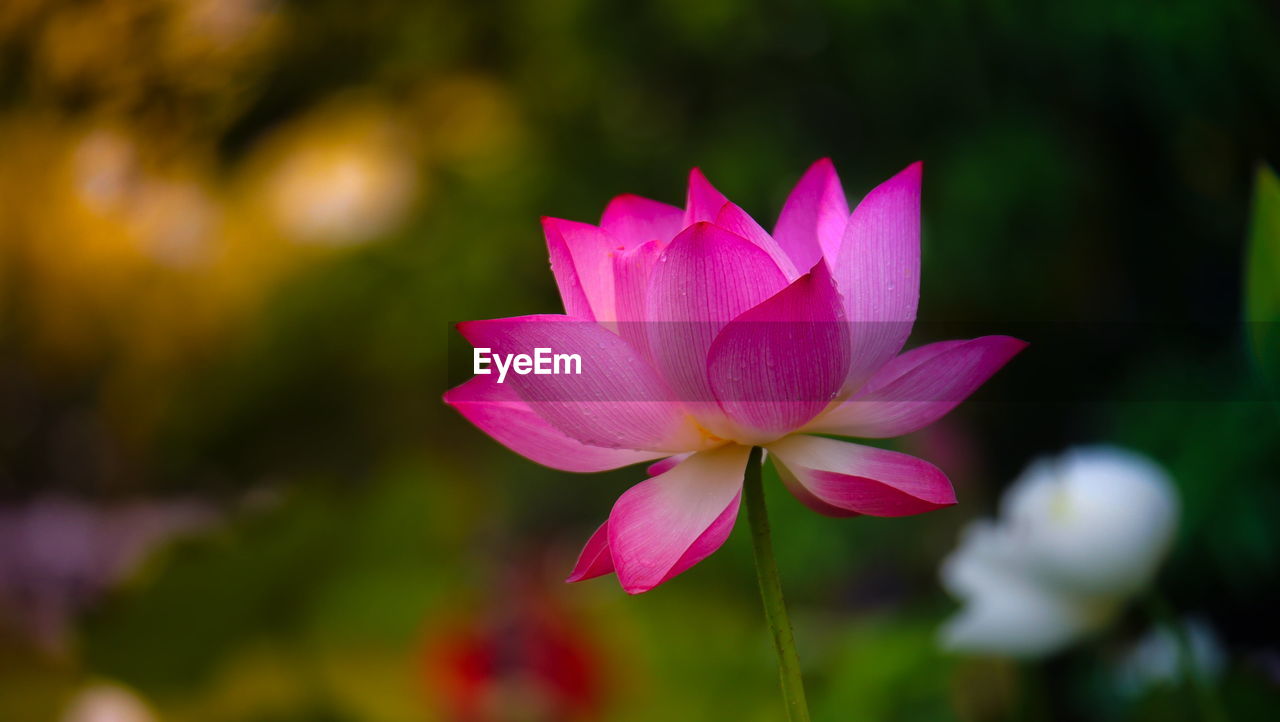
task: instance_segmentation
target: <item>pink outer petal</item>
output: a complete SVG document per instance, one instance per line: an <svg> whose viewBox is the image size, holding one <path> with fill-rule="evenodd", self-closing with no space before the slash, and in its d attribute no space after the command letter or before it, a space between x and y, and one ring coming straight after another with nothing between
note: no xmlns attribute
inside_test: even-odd
<svg viewBox="0 0 1280 722"><path fill-rule="evenodd" d="M711 388L725 413L738 429L733 438L762 444L800 428L828 406L842 387L849 365L848 327L842 321L841 301L825 263L819 263L814 270L778 293L740 315L720 332L708 353L708 366Z"/></svg>
<svg viewBox="0 0 1280 722"><path fill-rule="evenodd" d="M653 463L646 468L646 474L651 477L660 475L673 468L686 459L690 457L693 453L685 453L671 456Z"/></svg>
<svg viewBox="0 0 1280 722"><path fill-rule="evenodd" d="M738 206L730 202L724 205L715 218L716 225L750 241L769 254L788 281L793 281L801 275L794 263L777 242L748 214Z"/></svg>
<svg viewBox="0 0 1280 722"><path fill-rule="evenodd" d="M891 517L912 515L955 504L956 500L954 490L944 474L931 464L909 455L832 439L794 434L767 446L775 461L790 479L823 506L861 514Z"/></svg>
<svg viewBox="0 0 1280 722"><path fill-rule="evenodd" d="M477 348L490 348L490 355L533 354L537 348L551 349L549 353L580 354L580 373L541 374L508 372L504 382L542 418L570 437L593 446L675 452L699 448L703 437L679 403L673 401L672 391L634 349L622 339L597 324L560 316L538 315L461 323L458 330ZM490 376L497 377L497 369L490 367Z"/></svg>
<svg viewBox="0 0 1280 722"><path fill-rule="evenodd" d="M846 316L851 324L854 357L845 391L852 391L899 352L909 335L915 319L919 290L920 258L920 196L922 165L918 161L875 188L859 204L850 217L833 271L846 305Z"/></svg>
<svg viewBox="0 0 1280 722"><path fill-rule="evenodd" d="M774 466L787 489L801 502L810 509L826 516L841 518L859 516L859 512L840 508L824 502L812 493L779 461L775 461Z"/></svg>
<svg viewBox="0 0 1280 722"><path fill-rule="evenodd" d="M615 317L615 298L612 254L616 253L618 243L598 227L589 224L547 217L542 219L553 270L568 315L585 319L592 319L604 323L611 323ZM583 308L584 301L588 309Z"/></svg>
<svg viewBox="0 0 1280 722"><path fill-rule="evenodd" d="M715 188L698 168L693 168L690 173L683 224L686 228L698 222L709 222L714 221L720 210L729 200Z"/></svg>
<svg viewBox="0 0 1280 722"><path fill-rule="evenodd" d="M605 521L593 534L586 543L573 569L565 582L573 583L605 575L614 572L614 567L608 544L608 521Z"/></svg>
<svg viewBox="0 0 1280 722"><path fill-rule="evenodd" d="M799 269L809 269L823 256L833 263L837 260L842 238L849 218L849 211L845 195L831 160L824 157L809 168L790 194L781 212L773 236Z"/></svg>
<svg viewBox="0 0 1280 722"><path fill-rule="evenodd" d="M609 518L608 543L621 586L630 594L645 592L686 570L718 549L728 537L737 514L749 447L727 445L711 450L697 453L666 473L639 483L623 494L616 503Z"/></svg>
<svg viewBox="0 0 1280 722"><path fill-rule="evenodd" d="M1007 336L987 336L969 340L946 341L927 345L901 355L886 365L872 377L858 394L811 422L804 430L868 438L885 438L906 434L924 427L942 417L970 395L1010 360L1027 346L1026 342Z"/></svg>
<svg viewBox="0 0 1280 722"><path fill-rule="evenodd" d="M723 416L711 392L707 372L707 353L715 336L724 325L786 286L784 276L767 254L748 241L708 223L697 223L684 231L663 251L652 274L646 299L649 345L656 366L678 396L703 423L713 428L723 422Z"/></svg>
<svg viewBox="0 0 1280 722"><path fill-rule="evenodd" d="M600 227L626 248L630 249L656 239L663 246L684 228L684 211L675 206L634 195L627 194L616 197L608 204L601 218Z"/></svg>
<svg viewBox="0 0 1280 722"><path fill-rule="evenodd" d="M496 383L494 376L477 376L446 393L443 400L481 430L516 453L542 465L561 470L575 472L600 472L660 457L662 453L622 449L613 449L587 445L569 437L536 414L516 393L511 385Z"/></svg>

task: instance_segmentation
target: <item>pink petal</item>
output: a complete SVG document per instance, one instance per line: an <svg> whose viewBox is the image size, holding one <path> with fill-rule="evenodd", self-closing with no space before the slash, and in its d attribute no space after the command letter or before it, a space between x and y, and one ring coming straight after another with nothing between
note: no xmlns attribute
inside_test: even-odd
<svg viewBox="0 0 1280 722"><path fill-rule="evenodd" d="M646 474L651 477L660 475L673 468L686 459L690 457L693 453L685 453L671 456L653 463L646 468Z"/></svg>
<svg viewBox="0 0 1280 722"><path fill-rule="evenodd" d="M597 324L561 316L531 316L461 323L458 330L477 348L489 348L492 355L533 354L537 348L550 349L549 353L580 354L580 374L520 374L509 370L504 382L542 418L570 437L594 446L676 452L698 448L703 438L679 403L674 402L671 390L633 348L622 339ZM492 367L490 376L497 378L497 369Z"/></svg>
<svg viewBox="0 0 1280 722"><path fill-rule="evenodd" d="M568 245L556 226L551 224L551 219L543 218L543 225L546 238L551 268L567 315L577 318L593 320L594 316L571 252Z"/></svg>
<svg viewBox="0 0 1280 722"><path fill-rule="evenodd" d="M615 317L614 305L615 299L612 254L616 252L618 244L599 228L589 224L547 217L542 219L554 274L568 315L609 324Z"/></svg>
<svg viewBox="0 0 1280 722"><path fill-rule="evenodd" d="M705 424L719 423L724 419L711 391L707 374L707 353L715 336L725 324L786 286L783 274L765 252L746 240L708 223L697 223L679 234L663 252L651 277L646 302L650 350L659 371L675 391L679 399L690 403L689 408Z"/></svg>
<svg viewBox="0 0 1280 722"><path fill-rule="evenodd" d="M663 246L684 228L684 211L675 206L634 195L627 194L616 197L608 204L601 218L600 227L628 250L656 239Z"/></svg>
<svg viewBox="0 0 1280 722"><path fill-rule="evenodd" d="M662 246L660 241L652 240L631 249L619 252L613 256L613 265L617 327L618 334L625 339L648 359L648 331L646 311L646 296L650 277L660 255Z"/></svg>
<svg viewBox="0 0 1280 722"><path fill-rule="evenodd" d="M744 472L749 450L746 446L728 445L711 450L699 452L667 472L637 484L619 497L609 517L608 544L620 583L629 594L645 592L688 569L718 549L729 535L738 511Z"/></svg>
<svg viewBox="0 0 1280 722"><path fill-rule="evenodd" d="M561 470L575 472L597 472L616 468L660 457L662 452L617 449L586 445L564 434L533 411L516 393L511 385L497 383L494 376L477 376L445 393L444 402L453 407L478 428L511 450L537 463Z"/></svg>
<svg viewBox="0 0 1280 722"><path fill-rule="evenodd" d="M770 255L789 282L796 279L800 274L792 260L779 245L753 218L737 205L729 202L721 208L715 219L716 225L750 241Z"/></svg>
<svg viewBox="0 0 1280 722"><path fill-rule="evenodd" d="M827 503L816 496L811 492L779 461L775 461L774 465L784 486L802 503L814 511L826 516L840 518L859 516L859 512L840 508Z"/></svg>
<svg viewBox="0 0 1280 722"><path fill-rule="evenodd" d="M858 205L850 217L833 271L846 305L846 316L852 327L854 357L845 391L854 390L868 377L898 353L909 335L915 319L919 290L920 255L920 194L922 166L918 161L872 190Z"/></svg>
<svg viewBox="0 0 1280 722"><path fill-rule="evenodd" d="M839 515L852 513L891 517L912 515L955 504L954 489L941 471L927 462L905 454L827 438L801 435L793 435L767 446L785 480L803 489L805 495L797 495L802 502L818 501L814 509L824 514L839 509Z"/></svg>
<svg viewBox="0 0 1280 722"><path fill-rule="evenodd" d="M842 321L841 301L824 261L777 294L740 315L717 335L708 354L710 386L725 413L744 433L735 433L734 438L764 443L799 428L827 407L842 387L849 364L849 329Z"/></svg>
<svg viewBox="0 0 1280 722"><path fill-rule="evenodd" d="M686 228L698 222L709 222L714 221L720 210L729 200L712 185L699 168L693 168L690 173L687 195L686 206L683 224Z"/></svg>
<svg viewBox="0 0 1280 722"><path fill-rule="evenodd" d="M837 259L841 241L850 216L847 201L831 159L823 158L809 168L790 194L781 212L773 236L800 270L810 269L822 256L834 263Z"/></svg>
<svg viewBox="0 0 1280 722"><path fill-rule="evenodd" d="M875 374L858 394L820 417L806 427L806 431L872 438L887 438L915 431L942 417L970 395L1026 346L1026 342L1007 336L987 336L969 340L948 341L930 344L900 355Z"/></svg>
<svg viewBox="0 0 1280 722"><path fill-rule="evenodd" d="M608 521L606 520L593 534L586 543L573 569L565 582L573 583L605 575L614 572L614 567L608 544Z"/></svg>

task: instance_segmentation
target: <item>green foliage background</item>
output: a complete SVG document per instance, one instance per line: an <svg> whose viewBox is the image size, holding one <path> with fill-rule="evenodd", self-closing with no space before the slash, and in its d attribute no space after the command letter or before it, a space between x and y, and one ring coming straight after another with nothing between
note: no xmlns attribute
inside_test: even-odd
<svg viewBox="0 0 1280 722"><path fill-rule="evenodd" d="M1280 16L1270 3L1120 0L1043 4L988 0L590 3L584 0L421 2L319 0L270 6L271 34L225 69L201 55L174 80L147 47L151 25L102 26L100 64L83 78L55 74L58 23L106 5L18 3L0 16L0 127L15 144L25 124L74 128L104 122L137 135L161 164L200 159L210 188L233 182L271 137L330 104L353 99L380 108L408 132L418 184L411 210L369 242L320 254L263 284L260 304L207 347L165 368L162 410L147 418L109 399L126 340L58 356L37 342L44 307L69 303L30 281L22 225L9 224L0 271L0 494L12 503L54 492L100 500L195 493L215 501L227 520L215 531L177 543L76 619L71 651L49 657L14 628L0 632L0 720L53 720L67 693L88 678L120 680L175 720L444 720L420 659L457 615L524 602L505 580L519 575L567 612L605 671L607 720L773 720L781 713L743 530L707 562L651 594L629 599L609 580L559 587L579 547L640 470L579 477L541 468L502 449L440 403L462 347L451 322L559 310L537 219L542 215L593 221L611 196L629 191L676 203L693 164L767 226L806 164L830 155L852 200L912 160L925 160L922 319L985 333L1027 332L1033 348L939 429L893 442L947 469L961 494L958 508L917 518L832 520L807 512L767 476L775 533L818 720L994 720L1029 714L1060 720L1191 720L1194 708L1177 687L1127 699L1110 687L1109 666L1148 623L1134 611L1105 637L1032 667L944 655L934 631L951 610L935 574L965 520L991 513L1000 491L1032 457L1084 442L1116 442L1147 452L1170 469L1184 498L1184 525L1159 585L1177 608L1210 618L1233 657L1222 687L1234 719L1258 719L1275 703L1280 553L1280 448L1274 391L1254 375L1275 374L1280 202L1274 175L1258 164L1280 162ZM13 162L0 185L13 212L38 201L24 184L34 171ZM88 417L93 434L63 438L64 421ZM102 78L130 68L128 94ZM129 0L144 18L170 5ZM1087 347L1093 336L1112 338L1104 353ZM924 323L913 346L941 328ZM108 309L129 326L129 306Z"/></svg>

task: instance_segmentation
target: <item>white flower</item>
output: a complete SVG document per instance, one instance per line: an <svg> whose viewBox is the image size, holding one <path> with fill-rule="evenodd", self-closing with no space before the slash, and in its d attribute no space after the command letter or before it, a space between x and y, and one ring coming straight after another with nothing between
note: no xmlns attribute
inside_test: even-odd
<svg viewBox="0 0 1280 722"><path fill-rule="evenodd" d="M157 718L145 702L140 699L136 694L124 687L113 683L103 682L87 686L79 691L70 702L61 718L62 722L155 722Z"/></svg>
<svg viewBox="0 0 1280 722"><path fill-rule="evenodd" d="M1148 584L1168 549L1177 523L1178 505L1172 482L1161 468L1145 456L1113 447L1098 446L1072 449L1059 457L1035 460L1005 494L999 520L974 522L964 533L959 547L942 565L942 581L950 592L965 601L965 608L943 627L943 644L951 649L1024 657L1041 656L1060 649L1108 622L1128 598Z"/></svg>

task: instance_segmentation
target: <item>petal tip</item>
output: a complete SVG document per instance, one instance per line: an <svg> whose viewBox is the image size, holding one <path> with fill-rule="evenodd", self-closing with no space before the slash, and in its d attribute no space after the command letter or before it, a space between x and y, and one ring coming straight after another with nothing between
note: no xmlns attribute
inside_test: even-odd
<svg viewBox="0 0 1280 722"><path fill-rule="evenodd" d="M596 572L594 573L589 569L582 569L574 568L564 580L564 584L574 584L579 583L600 577L611 573L611 571Z"/></svg>
<svg viewBox="0 0 1280 722"><path fill-rule="evenodd" d="M886 189L895 188L906 190L918 194L922 186L923 172L923 161L915 161L896 173L871 191L874 193L882 188Z"/></svg>
<svg viewBox="0 0 1280 722"><path fill-rule="evenodd" d="M545 231L553 231L560 233L562 228L567 225L577 223L566 219L550 216L541 216L540 221Z"/></svg>
<svg viewBox="0 0 1280 722"><path fill-rule="evenodd" d="M993 335L986 337L979 337L999 344L1002 348L1002 354L1005 358L1005 363L1029 347L1031 343L1015 337L1003 335Z"/></svg>
<svg viewBox="0 0 1280 722"><path fill-rule="evenodd" d="M915 161L904 168L887 181L886 185L891 184L900 187L904 187L917 194L921 189L923 177L923 161Z"/></svg>
<svg viewBox="0 0 1280 722"><path fill-rule="evenodd" d="M620 585L624 592L631 596L635 596L646 593L650 591L661 583L655 584L639 584L620 582Z"/></svg>
<svg viewBox="0 0 1280 722"><path fill-rule="evenodd" d="M718 226L714 222L704 220L692 222L681 231L663 250L664 255L679 241L684 242L703 242L708 234L720 232L737 238L738 236Z"/></svg>
<svg viewBox="0 0 1280 722"><path fill-rule="evenodd" d="M698 196L704 196L709 199L714 199L718 200L724 196L715 187L700 167L695 166L690 170L688 180L688 200Z"/></svg>
<svg viewBox="0 0 1280 722"><path fill-rule="evenodd" d="M473 321L463 321L455 324L455 328L466 340L471 341L474 332L477 326L481 322L472 320Z"/></svg>
<svg viewBox="0 0 1280 722"><path fill-rule="evenodd" d="M574 583L606 575L615 571L608 543L608 522L606 521L593 533L584 546L565 582Z"/></svg>

